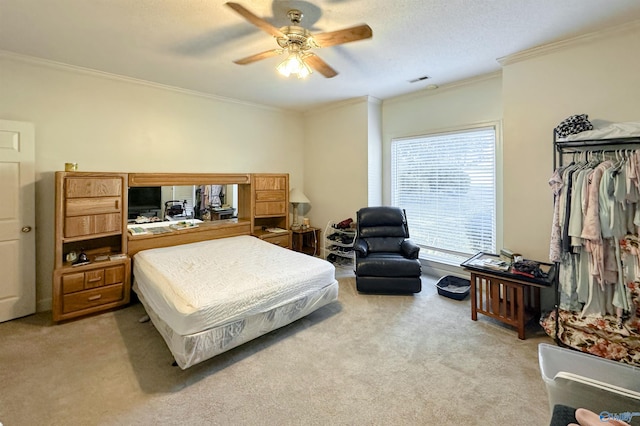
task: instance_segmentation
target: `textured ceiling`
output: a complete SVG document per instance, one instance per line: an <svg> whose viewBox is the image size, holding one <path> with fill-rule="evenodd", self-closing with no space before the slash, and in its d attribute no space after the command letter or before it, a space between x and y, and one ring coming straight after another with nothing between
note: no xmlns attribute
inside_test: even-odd
<svg viewBox="0 0 640 426"><path fill-rule="evenodd" d="M374 30L372 39L316 50L317 54L340 73L337 77L328 80L316 72L305 80L281 78L274 69L281 59L277 57L242 66L234 64L233 60L277 47L274 38L245 21L222 1L212 0L0 0L0 50L16 53L234 99L302 111L321 104L367 95L382 99L423 89L430 84L440 85L498 70L497 59L529 48L640 19L640 0L361 0L273 1L235 0L276 27L289 24L285 13L291 8L301 9L305 15L301 25L315 32L334 31L366 22ZM425 75L431 78L415 83L409 81Z"/></svg>

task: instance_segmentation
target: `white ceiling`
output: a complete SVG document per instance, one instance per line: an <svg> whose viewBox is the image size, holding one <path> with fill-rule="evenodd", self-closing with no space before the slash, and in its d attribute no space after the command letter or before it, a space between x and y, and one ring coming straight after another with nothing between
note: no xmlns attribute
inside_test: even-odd
<svg viewBox="0 0 640 426"><path fill-rule="evenodd" d="M526 49L640 19L640 0L313 0L306 1L272 0L235 0L276 27L290 24L285 13L291 8L301 9L305 16L301 25L314 32L334 31L366 22L373 29L373 38L318 50L317 54L340 73L335 78L327 79L315 72L307 80L285 79L274 70L281 59L277 57L242 66L234 64L233 60L277 47L275 40L243 19L220 0L0 0L0 50L21 54L228 98L302 111L321 104L367 95L382 99L423 89L430 84L441 85L499 70L497 59ZM431 78L414 84L408 81L426 75Z"/></svg>

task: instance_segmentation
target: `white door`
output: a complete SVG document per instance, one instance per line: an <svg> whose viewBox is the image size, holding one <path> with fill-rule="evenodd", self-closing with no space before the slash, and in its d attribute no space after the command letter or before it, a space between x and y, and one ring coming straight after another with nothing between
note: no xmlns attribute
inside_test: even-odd
<svg viewBox="0 0 640 426"><path fill-rule="evenodd" d="M28 315L34 313L36 308L35 231L35 149L34 127L31 123L0 120L0 322Z"/></svg>

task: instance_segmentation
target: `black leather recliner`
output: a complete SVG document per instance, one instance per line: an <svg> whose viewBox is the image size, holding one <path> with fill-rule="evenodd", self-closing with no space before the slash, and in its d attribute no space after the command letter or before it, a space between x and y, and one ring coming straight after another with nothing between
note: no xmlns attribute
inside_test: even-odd
<svg viewBox="0 0 640 426"><path fill-rule="evenodd" d="M401 208L384 206L382 207L368 207L360 209L357 213L357 236L354 244L356 272L356 287L359 292L370 293L417 293L421 291L421 266L418 259L419 247L409 239L409 234L405 211Z"/></svg>

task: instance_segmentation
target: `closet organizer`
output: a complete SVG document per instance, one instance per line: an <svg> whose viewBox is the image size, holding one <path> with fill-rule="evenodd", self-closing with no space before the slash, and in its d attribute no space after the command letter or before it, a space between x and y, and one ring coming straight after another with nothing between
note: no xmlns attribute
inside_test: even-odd
<svg viewBox="0 0 640 426"><path fill-rule="evenodd" d="M557 264L556 293L555 310L541 317L540 322L546 333L559 344L606 358L640 366L640 231L640 123L637 132L632 128L631 135L621 136L619 129L582 132L560 140L554 130L554 171L549 183L554 196L554 206L549 259ZM630 129L622 125L624 132Z"/></svg>

